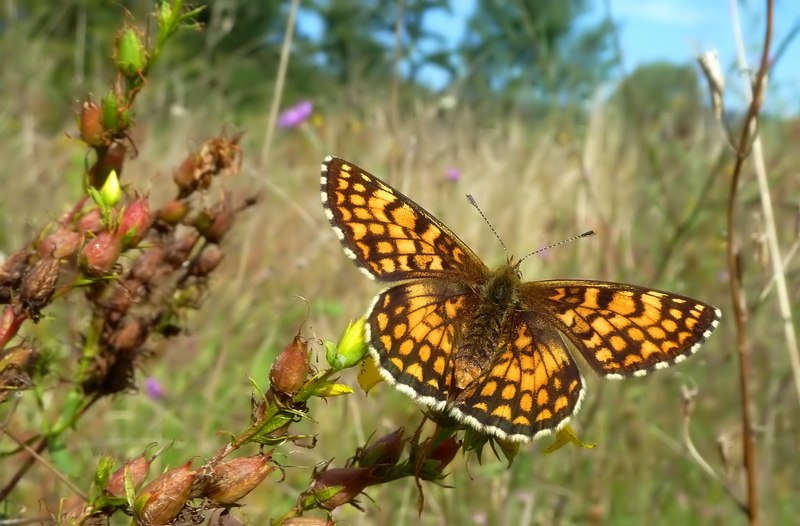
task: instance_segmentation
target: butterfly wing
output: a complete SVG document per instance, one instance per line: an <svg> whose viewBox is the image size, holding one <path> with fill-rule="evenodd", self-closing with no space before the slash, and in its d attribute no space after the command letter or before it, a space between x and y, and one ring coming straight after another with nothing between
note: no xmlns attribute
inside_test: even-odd
<svg viewBox="0 0 800 526"><path fill-rule="evenodd" d="M496 357L477 379L459 395L450 411L456 418L485 433L516 441L529 441L563 427L578 410L584 393L583 383L580 372L557 331L547 323L525 312L516 312L509 315L504 337L499 346Z"/></svg>
<svg viewBox="0 0 800 526"><path fill-rule="evenodd" d="M454 344L465 320L465 313L474 312L479 297L465 285L457 282L429 279L422 279L416 281L393 286L380 293L375 299L367 315L366 338L368 345L382 375L399 390L427 406L441 411L451 398L452 389Z"/></svg>
<svg viewBox="0 0 800 526"><path fill-rule="evenodd" d="M463 281L483 277L488 271L478 257L450 230L415 202L356 165L335 157L327 157L321 167L321 196L325 212L346 253L370 278L391 281L425 277L446 278L448 274Z"/></svg>
<svg viewBox="0 0 800 526"><path fill-rule="evenodd" d="M719 323L721 312L712 306L682 295L626 284L596 281L568 280L552 280L525 283L521 291L521 298L532 313L545 319L567 336L597 373L608 378L619 378L644 375L651 371L679 363L699 349Z"/></svg>

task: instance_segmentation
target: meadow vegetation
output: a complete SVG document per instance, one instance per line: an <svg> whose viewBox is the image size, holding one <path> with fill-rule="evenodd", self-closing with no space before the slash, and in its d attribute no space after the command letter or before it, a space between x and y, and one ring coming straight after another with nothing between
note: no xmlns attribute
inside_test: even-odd
<svg viewBox="0 0 800 526"><path fill-rule="evenodd" d="M596 95L615 59L600 45L594 52L605 70L573 75L582 65L559 56L522 56L494 47L506 60L538 61L540 84L528 72L492 86L493 69L483 72L476 44L461 49L476 64L474 76L436 92L393 72L395 48L379 45L377 66L365 59L312 61L314 39L299 33L282 82L277 81L290 3L269 1L271 12L248 13L243 1L236 22L269 19L269 46L252 49L220 30L225 18L215 7L182 20L151 68L118 60L125 27L146 41L152 52L159 22L143 12L65 7L62 19L36 10L31 1L31 18L20 16L0 32L0 55L16 59L0 73L0 262L22 251L27 254L16 281L0 272L3 348L0 369L0 525L38 518L44 523L81 524L81 497L103 492L96 478L143 454L155 456L146 481L181 465L213 465L275 404L308 412L283 436L273 428L235 451L234 457L256 455L263 444L272 472L230 512L246 525L278 521L304 502L325 469L343 468L359 449L405 426L405 456L424 417L421 408L383 382L366 395L357 384L357 365L313 380L316 391L296 406L297 384L270 390L272 363L287 346L308 347L311 373L328 370L323 341L337 341L350 321L361 316L378 290L343 254L319 203L319 168L325 155L339 155L385 179L439 217L491 267L504 263L503 249L464 194L473 194L512 254L518 256L592 228L598 235L548 250L524 262L525 280L565 277L631 282L692 296L722 308L724 321L698 354L682 364L641 379L602 381L578 360L588 384L586 400L572 427L592 449L571 445L543 454L551 438L523 446L512 462L490 448L432 465L419 486L411 475L367 488L358 508L317 496L306 515L348 524L721 524L756 521L751 505L754 476L761 524L789 524L799 515L800 381L779 300L782 286L797 319L800 277L796 254L800 241L799 121L788 115L763 115L757 125L774 217L766 218L751 153L754 135L737 142L750 114L734 107L717 119L706 82L695 65L655 65L632 73L609 95ZM141 199L148 201L148 222L133 230L146 237L133 243L120 232L118 253L109 261L84 252L107 223L80 230L77 219L94 207L108 174L97 163L119 144L126 154L113 165L123 186L121 202L106 205L119 220ZM112 338L121 328L107 297L116 286L134 279L131 268L153 247L168 252L188 236L193 241L138 298L138 322L147 328L132 343ZM20 285L39 260L54 259L41 242L61 227L84 236L50 271L55 282ZM747 380L755 464L746 465L743 436L740 336L746 330ZM108 92L116 96L115 124L103 120L101 133L86 135L86 104L100 104ZM781 248L785 282L776 279L767 237L773 226ZM738 179L735 201L735 277L730 266L729 196ZM610 25L571 39L568 45L614 37ZM744 324L736 322L731 297L743 298L748 311ZM409 6L404 32L422 40ZM319 49L335 49L335 31L328 27ZM30 350L23 361L8 365L10 349ZM176 222L168 215L178 201L189 208ZM207 506L207 522L216 523L222 506ZM131 519L120 511L110 517L111 524L128 524ZM474 32L490 43L494 29L477 27ZM114 510L134 504L123 492ZM276 107L300 113L279 120ZM122 363L114 376L101 366ZM215 50L194 61L203 45ZM116 463L99 470L106 454ZM98 349L115 356L98 362ZM420 442L435 429L429 421Z"/></svg>

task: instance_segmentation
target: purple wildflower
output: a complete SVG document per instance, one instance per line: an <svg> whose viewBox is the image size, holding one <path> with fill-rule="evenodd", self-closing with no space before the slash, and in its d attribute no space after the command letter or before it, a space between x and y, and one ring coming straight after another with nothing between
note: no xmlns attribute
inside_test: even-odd
<svg viewBox="0 0 800 526"><path fill-rule="evenodd" d="M164 395L164 390L161 384L156 378L152 377L147 377L145 381L145 387L147 394L151 399L156 400L161 400Z"/></svg>
<svg viewBox="0 0 800 526"><path fill-rule="evenodd" d="M305 122L311 115L313 111L313 103L309 100L304 100L288 108L279 114L277 121L278 127L285 129L289 129L297 127Z"/></svg>
<svg viewBox="0 0 800 526"><path fill-rule="evenodd" d="M445 176L448 181L454 182L458 182L461 177L460 171L456 168L450 167L445 171Z"/></svg>

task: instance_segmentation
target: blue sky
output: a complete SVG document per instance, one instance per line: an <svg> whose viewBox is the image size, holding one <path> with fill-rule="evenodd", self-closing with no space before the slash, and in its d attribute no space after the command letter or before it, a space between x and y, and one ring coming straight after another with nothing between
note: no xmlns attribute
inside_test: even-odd
<svg viewBox="0 0 800 526"><path fill-rule="evenodd" d="M712 48L717 49L727 80L726 101L731 107L744 106L739 76L735 67L735 46L728 0L608 0L612 17L620 32L625 72L630 72L641 64L656 61L669 61L677 63L693 62L696 54ZM800 38L792 41L770 78L769 108L780 113L800 113ZM476 0L451 0L451 13L440 11L431 13L426 22L429 28L443 35L450 46L456 44L464 35L466 21L475 9ZM749 63L752 68L756 67L763 39L765 12L764 1L740 2L740 17ZM800 21L800 3L796 0L776 0L773 41L773 51ZM591 0L591 9L583 22L590 23L602 20L606 15L606 0ZM430 69L424 72L423 80L438 88L445 80L444 73ZM314 27L315 21L301 16L300 25L312 34L320 30ZM615 71L617 77L623 71Z"/></svg>

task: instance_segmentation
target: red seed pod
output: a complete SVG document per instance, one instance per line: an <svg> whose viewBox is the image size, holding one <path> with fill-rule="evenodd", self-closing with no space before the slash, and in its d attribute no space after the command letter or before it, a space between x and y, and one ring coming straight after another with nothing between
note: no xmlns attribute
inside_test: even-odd
<svg viewBox="0 0 800 526"><path fill-rule="evenodd" d="M272 390L278 393L283 393L289 395L293 395L297 393L305 382L309 371L309 364L308 347L307 342L298 335L291 341L277 357L273 363L270 372L270 382Z"/></svg>
<svg viewBox="0 0 800 526"><path fill-rule="evenodd" d="M185 201L181 200L172 200L165 204L157 211L156 216L158 220L171 226L175 226L181 223L188 213L189 207Z"/></svg>
<svg viewBox="0 0 800 526"><path fill-rule="evenodd" d="M100 157L98 159L89 170L89 185L98 190L101 189L111 171L115 171L118 177L122 176L123 166L127 152L126 148L121 142L113 142L105 151L100 153Z"/></svg>
<svg viewBox="0 0 800 526"><path fill-rule="evenodd" d="M105 229L105 225L103 223L101 213L99 207L95 207L82 215L78 221L77 224L78 231L82 234L96 234Z"/></svg>
<svg viewBox="0 0 800 526"><path fill-rule="evenodd" d="M214 271L224 258L224 252L216 245L208 245L202 252L193 262L187 274L198 277L204 277Z"/></svg>
<svg viewBox="0 0 800 526"><path fill-rule="evenodd" d="M343 468L332 468L316 473L307 498L313 499L313 502L323 509L332 510L353 500L371 484L379 481L372 476L374 467L363 468L359 467L345 467ZM340 488L332 495L333 488Z"/></svg>
<svg viewBox="0 0 800 526"><path fill-rule="evenodd" d="M43 257L51 257L57 259L64 259L69 257L76 253L80 247L83 237L80 233L68 229L62 226L55 232L49 235L38 243L37 249L39 254Z"/></svg>
<svg viewBox="0 0 800 526"><path fill-rule="evenodd" d="M254 456L238 458L213 466L210 483L203 492L204 496L220 504L234 504L245 496L258 486L275 468L268 463L271 457L267 455L259 454Z"/></svg>
<svg viewBox="0 0 800 526"><path fill-rule="evenodd" d="M191 470L189 461L185 465L175 468L164 473L145 486L136 498L133 508L134 516L138 524L142 526L158 526L165 525L178 515L190 496L193 482L197 476L197 472Z"/></svg>
<svg viewBox="0 0 800 526"><path fill-rule="evenodd" d="M87 242L81 252L80 262L86 272L91 275L101 275L109 273L112 269L120 254L122 246L119 237L107 230L105 230Z"/></svg>
<svg viewBox="0 0 800 526"><path fill-rule="evenodd" d="M148 475L152 459L143 454L133 460L129 460L122 466L115 471L110 476L105 489L108 494L118 497L126 497L125 486L125 475L126 467L130 475L134 488L138 488Z"/></svg>
<svg viewBox="0 0 800 526"><path fill-rule="evenodd" d="M102 111L99 105L93 101L87 100L82 103L79 119L80 138L90 147L97 147L105 144L105 129L102 122Z"/></svg>
<svg viewBox="0 0 800 526"><path fill-rule="evenodd" d="M197 168L198 163L197 158L194 154L189 154L184 160L174 174L173 179L179 190L180 197L188 196L196 190L198 185Z"/></svg>
<svg viewBox="0 0 800 526"><path fill-rule="evenodd" d="M124 249L133 248L139 244L146 234L150 224L151 219L148 200L144 197L137 197L133 202L124 209L117 231L117 235L122 236L123 245Z"/></svg>
<svg viewBox="0 0 800 526"><path fill-rule="evenodd" d="M402 427L382 437L373 443L363 448L359 453L357 457L359 466L363 467L367 467L375 465L382 466L390 466L397 463L402 453L404 444L404 428Z"/></svg>
<svg viewBox="0 0 800 526"><path fill-rule="evenodd" d="M50 300L55 290L56 284L59 274L59 263L57 259L51 258L43 258L34 264L23 277L20 285L19 294L22 303L35 312L45 306Z"/></svg>
<svg viewBox="0 0 800 526"><path fill-rule="evenodd" d="M439 461L439 465L437 469L440 473L454 459L461 447L461 443L454 436L450 436L436 447L427 457L430 460L434 460Z"/></svg>

